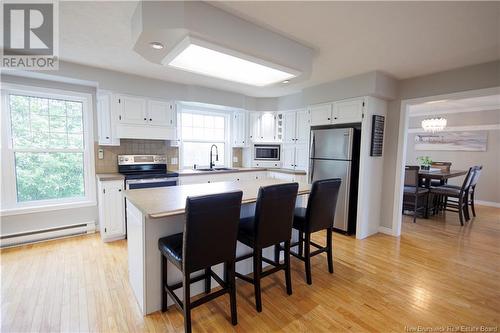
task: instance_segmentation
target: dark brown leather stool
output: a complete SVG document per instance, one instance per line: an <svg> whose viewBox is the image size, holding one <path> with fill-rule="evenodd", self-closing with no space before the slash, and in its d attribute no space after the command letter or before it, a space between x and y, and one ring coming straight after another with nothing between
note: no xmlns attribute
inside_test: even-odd
<svg viewBox="0 0 500 333"><path fill-rule="evenodd" d="M299 241L290 245L293 246L298 245L298 253L290 252L293 256L305 262L306 280L308 284L312 284L311 269L311 257L323 252L327 252L328 269L330 273L333 273L333 261L332 236L334 219L338 195L341 183L341 179L335 179L319 180L314 182L308 200L307 208L296 208L294 216L293 228L299 231ZM318 231L327 229L327 241L326 248L311 241L311 234ZM312 252L310 250L311 245L318 249Z"/></svg>
<svg viewBox="0 0 500 333"><path fill-rule="evenodd" d="M158 245L162 255L161 265L163 290L162 297L162 311L167 311L167 295L171 297L176 305L184 315L185 332L191 332L191 309L226 293L230 294L231 321L233 325L237 324L235 277L235 262L238 226L240 215L242 191L195 197L187 197L186 202L186 222L184 228L184 232L159 239ZM183 281L169 286L167 282L167 260L173 263L183 273ZM205 279L205 291L208 295L191 302L190 297L190 284ZM225 263L225 276L223 280L212 271L210 267L220 263ZM210 292L211 277L223 288L214 292ZM183 287L183 302L178 298L174 291ZM191 279L190 274L203 269L205 273L197 277Z"/></svg>
<svg viewBox="0 0 500 333"><path fill-rule="evenodd" d="M254 285L256 308L258 312L262 311L260 279L280 270L285 270L286 287L288 295L292 294L291 276L290 269L290 243L294 208L298 190L298 183L288 183L284 184L274 185L259 188L259 192L254 216L241 219L239 225L238 240L253 249L252 253L237 258L236 261L247 259L253 257L253 278L237 273L237 277ZM284 264L262 257L262 250L267 247L272 246L277 246L284 241L284 247L285 257ZM275 267L262 272L262 262L265 262Z"/></svg>

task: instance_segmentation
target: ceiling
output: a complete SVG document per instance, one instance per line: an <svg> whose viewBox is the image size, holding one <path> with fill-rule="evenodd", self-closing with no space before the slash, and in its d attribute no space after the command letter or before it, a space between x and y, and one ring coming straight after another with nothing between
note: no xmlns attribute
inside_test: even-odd
<svg viewBox="0 0 500 333"><path fill-rule="evenodd" d="M130 20L137 4L135 1L113 2L83 2L63 1L59 3L60 13L60 56L62 60L175 82L204 86L242 93L249 96L264 97L279 96L297 92L304 88L358 74L378 70L400 79L418 76L449 69L500 59L500 2L290 2L211 2L215 6L314 48L316 53L310 78L301 82L265 87L254 87L202 76L151 63L133 51Z"/></svg>

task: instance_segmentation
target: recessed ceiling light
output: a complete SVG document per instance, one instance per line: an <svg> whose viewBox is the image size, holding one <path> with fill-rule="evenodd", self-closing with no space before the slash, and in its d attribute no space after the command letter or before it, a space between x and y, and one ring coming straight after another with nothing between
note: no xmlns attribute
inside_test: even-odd
<svg viewBox="0 0 500 333"><path fill-rule="evenodd" d="M290 82L290 80L285 80L281 82L284 84L286 84Z"/></svg>
<svg viewBox="0 0 500 333"><path fill-rule="evenodd" d="M180 42L164 60L163 63L176 68L196 73L231 81L257 86L265 86L283 81L297 76L299 72L291 69L231 50L200 40L189 37Z"/></svg>
<svg viewBox="0 0 500 333"><path fill-rule="evenodd" d="M153 49L160 50L164 48L164 45L162 43L158 42L150 42L150 44L149 44Z"/></svg>

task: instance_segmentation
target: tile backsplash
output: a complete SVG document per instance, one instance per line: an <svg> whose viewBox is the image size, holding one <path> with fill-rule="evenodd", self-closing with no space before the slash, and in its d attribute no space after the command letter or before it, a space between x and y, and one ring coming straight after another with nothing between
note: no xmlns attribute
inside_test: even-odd
<svg viewBox="0 0 500 333"><path fill-rule="evenodd" d="M121 139L120 146L99 146L96 142L95 147L95 163L96 173L113 173L118 171L117 160L117 155L130 154L166 154L167 156L168 170L172 171L178 169L178 165L171 165L170 161L172 157L178 158L178 147L170 147L169 141L161 140L149 140L127 139ZM98 149L100 148L104 149L104 157L102 160L98 159Z"/></svg>
<svg viewBox="0 0 500 333"><path fill-rule="evenodd" d="M233 148L233 158L237 156L238 162L232 162L232 167L236 168L237 167L242 167L243 165L242 161L243 157L243 149L241 148Z"/></svg>

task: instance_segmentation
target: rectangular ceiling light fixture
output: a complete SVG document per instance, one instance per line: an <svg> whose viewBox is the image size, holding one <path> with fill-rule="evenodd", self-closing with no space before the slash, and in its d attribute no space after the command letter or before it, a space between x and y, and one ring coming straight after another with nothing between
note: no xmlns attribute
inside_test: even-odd
<svg viewBox="0 0 500 333"><path fill-rule="evenodd" d="M167 64L172 67L191 72L240 83L256 86L265 86L293 78L299 75L300 72L231 50L197 39L188 36L179 43L167 56L163 61L163 65Z"/></svg>

